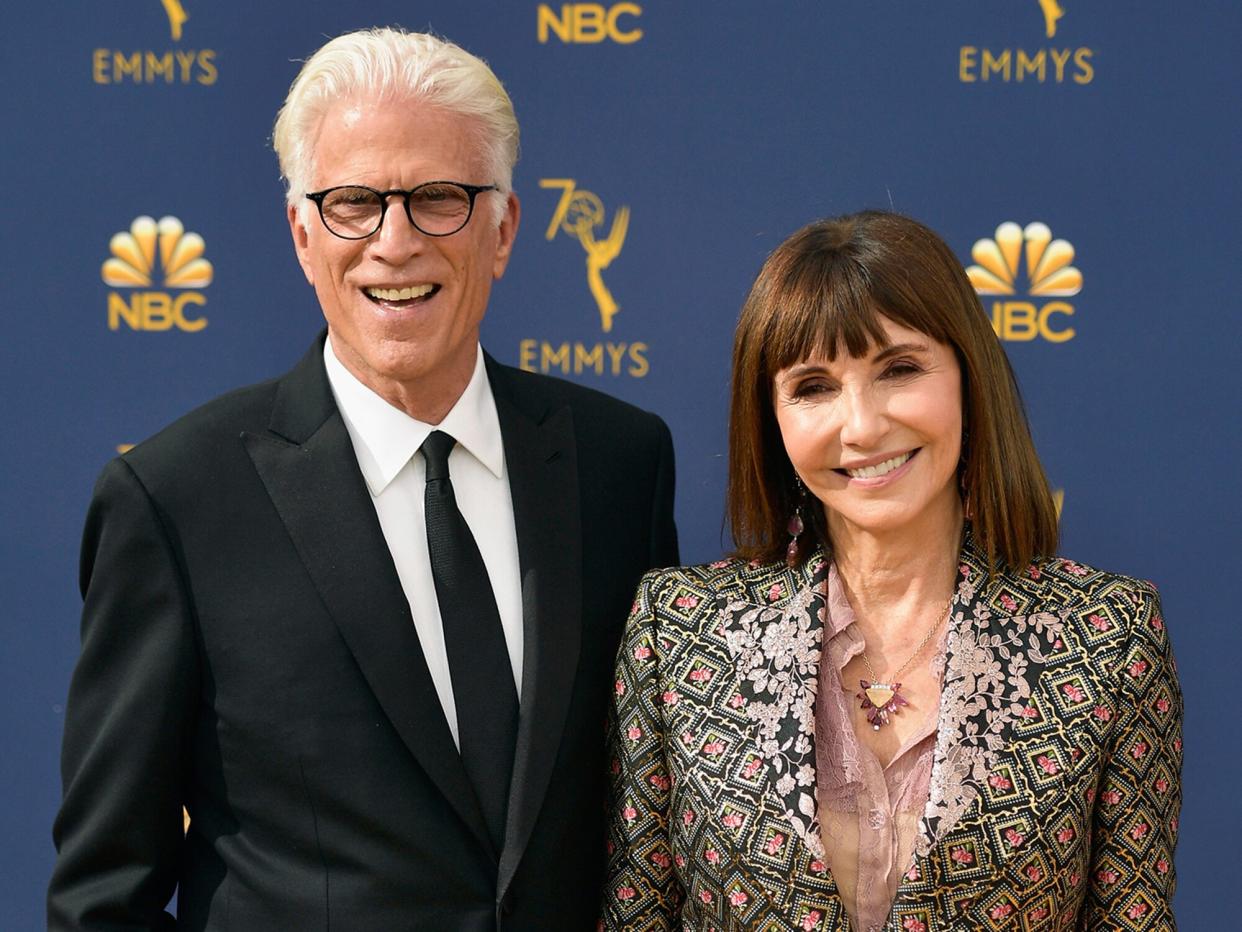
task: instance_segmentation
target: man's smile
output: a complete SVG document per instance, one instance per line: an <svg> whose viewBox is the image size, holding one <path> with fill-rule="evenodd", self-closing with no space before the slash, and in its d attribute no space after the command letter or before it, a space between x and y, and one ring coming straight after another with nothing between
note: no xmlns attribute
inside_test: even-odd
<svg viewBox="0 0 1242 932"><path fill-rule="evenodd" d="M363 289L364 294L374 303L396 309L405 309L428 299L440 290L440 285L436 284L426 283L398 288L368 287Z"/></svg>

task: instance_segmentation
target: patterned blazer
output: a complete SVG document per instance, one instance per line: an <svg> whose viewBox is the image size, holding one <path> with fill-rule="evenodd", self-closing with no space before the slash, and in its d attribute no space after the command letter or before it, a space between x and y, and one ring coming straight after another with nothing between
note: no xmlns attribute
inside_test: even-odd
<svg viewBox="0 0 1242 932"><path fill-rule="evenodd" d="M884 932L947 932L951 930L1172 930L1173 852L1180 804L1182 700L1155 587L1059 558L1033 564L1020 574L992 574L967 535L951 614L932 780L914 859L900 886ZM610 733L612 802L602 928L633 930L850 930L842 900L824 861L817 815L813 716L828 565L821 552L799 568L733 561L650 572L640 585L619 657Z"/></svg>

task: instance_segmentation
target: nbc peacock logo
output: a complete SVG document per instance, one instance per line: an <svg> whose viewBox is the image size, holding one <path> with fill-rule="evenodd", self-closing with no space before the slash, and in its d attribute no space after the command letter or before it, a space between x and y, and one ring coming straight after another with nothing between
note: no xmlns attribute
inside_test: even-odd
<svg viewBox="0 0 1242 932"><path fill-rule="evenodd" d="M1042 339L1056 344L1072 340L1077 332L1060 319L1075 314L1074 306L1065 300L1049 300L1039 303L1029 300L1010 300L1021 295L1041 299L1063 299L1078 295L1083 285L1083 275L1073 264L1076 250L1066 239L1054 239L1048 224L1033 221L1024 228L1011 220L997 226L994 238L982 238L973 245L971 255L975 263L966 269L966 274L980 298L994 298L989 309L993 328L1002 340L1020 342Z"/></svg>
<svg viewBox="0 0 1242 932"><path fill-rule="evenodd" d="M109 330L117 331L124 324L133 331L167 331L174 328L187 332L199 332L207 326L207 319L199 313L192 317L187 314L187 307L205 307L206 299L200 290L210 285L214 276L214 267L204 256L205 242L199 234L186 231L181 221L173 216L166 216L157 221L148 216L138 216L131 224L129 230L118 232L110 241L111 256L102 264L102 280L114 289L126 290L109 292L107 312ZM177 291L155 290L158 276L158 287Z"/></svg>

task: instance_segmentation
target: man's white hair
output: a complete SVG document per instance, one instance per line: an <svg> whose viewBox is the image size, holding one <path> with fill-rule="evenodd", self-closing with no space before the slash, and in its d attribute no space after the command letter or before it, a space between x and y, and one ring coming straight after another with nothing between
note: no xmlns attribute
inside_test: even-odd
<svg viewBox="0 0 1242 932"><path fill-rule="evenodd" d="M482 182L497 185L501 196L492 198L494 219L499 224L512 183L512 172L518 156L519 129L510 97L486 63L445 39L395 28L375 28L341 35L325 44L306 61L289 91L274 125L273 143L287 188L287 203L303 211L314 167L314 141L327 111L338 101L398 102L417 101L472 119L478 127L478 143L489 177ZM427 179L472 181L476 179Z"/></svg>

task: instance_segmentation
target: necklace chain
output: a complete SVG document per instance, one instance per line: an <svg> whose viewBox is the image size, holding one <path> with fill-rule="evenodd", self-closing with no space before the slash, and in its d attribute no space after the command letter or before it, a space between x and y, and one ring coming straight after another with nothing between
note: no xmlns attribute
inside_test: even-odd
<svg viewBox="0 0 1242 932"><path fill-rule="evenodd" d="M921 653L930 641L933 635L947 618L956 592L955 591L949 598L910 656L891 676L890 682L896 681ZM861 655L863 662L867 669L872 684L878 684L878 679L865 651Z"/></svg>

